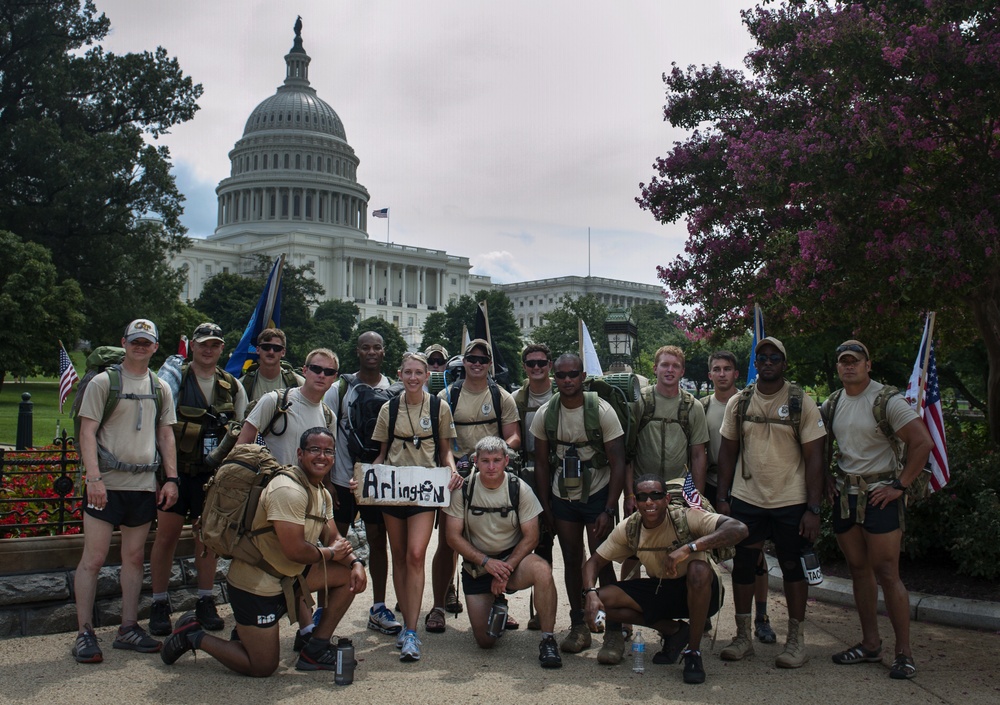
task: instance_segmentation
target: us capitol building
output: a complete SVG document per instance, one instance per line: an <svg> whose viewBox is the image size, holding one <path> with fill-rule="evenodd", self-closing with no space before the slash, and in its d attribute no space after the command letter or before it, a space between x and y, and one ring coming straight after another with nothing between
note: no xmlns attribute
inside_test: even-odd
<svg viewBox="0 0 1000 705"><path fill-rule="evenodd" d="M188 274L180 296L186 300L197 299L206 281L221 272L245 273L256 265L256 254L272 260L285 252L286 262L298 266L311 265L328 298L355 302L362 318L379 317L395 324L411 347L419 344L426 316L462 296L495 286L489 277L472 274L469 259L439 250L373 241L368 237L369 193L357 179L358 157L348 143L342 120L309 84L310 59L302 44L301 21L296 22L294 44L285 58L286 76L276 93L259 104L248 117L242 136L230 152L231 174L217 186L218 210L216 232L204 239L193 239L192 245L174 258L173 265ZM647 301L664 301L657 286L590 277L564 277L501 286L514 303L516 317L525 336L544 319L544 313L557 307L559 295L595 293L606 305L625 306Z"/></svg>

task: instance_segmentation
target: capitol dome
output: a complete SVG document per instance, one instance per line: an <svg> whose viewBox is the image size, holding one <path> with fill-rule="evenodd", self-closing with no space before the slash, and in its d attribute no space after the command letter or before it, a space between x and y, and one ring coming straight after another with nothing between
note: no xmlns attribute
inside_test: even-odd
<svg viewBox="0 0 1000 705"><path fill-rule="evenodd" d="M310 58L304 49L301 36L302 22L297 20L293 45L285 57L285 79L274 95L260 102L248 118L241 138L230 152L231 174L217 186L218 206L217 228L211 239L241 234L241 238L285 232L292 223L297 231L367 238L368 191L357 180L358 159L348 142L342 121L333 108L319 97L309 81Z"/></svg>

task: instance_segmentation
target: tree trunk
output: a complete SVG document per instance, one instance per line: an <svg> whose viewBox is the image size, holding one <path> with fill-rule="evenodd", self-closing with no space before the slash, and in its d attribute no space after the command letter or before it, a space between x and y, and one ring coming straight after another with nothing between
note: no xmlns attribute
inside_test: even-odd
<svg viewBox="0 0 1000 705"><path fill-rule="evenodd" d="M1000 446L1000 302L998 298L1000 287L995 280L983 295L973 300L972 308L978 328L986 349L989 366L987 381L987 415L990 437L994 445Z"/></svg>

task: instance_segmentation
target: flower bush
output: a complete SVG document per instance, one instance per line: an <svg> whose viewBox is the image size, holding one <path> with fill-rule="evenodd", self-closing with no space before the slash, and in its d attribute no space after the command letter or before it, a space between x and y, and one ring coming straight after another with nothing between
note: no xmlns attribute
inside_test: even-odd
<svg viewBox="0 0 1000 705"><path fill-rule="evenodd" d="M57 446L50 446L31 452L32 465L13 466L5 462L0 480L0 538L10 538L77 534L81 533L82 517L82 501L71 485L70 493L63 497L56 489L56 485L63 477L58 471L62 450ZM68 457L74 469L76 465L76 453L72 452ZM66 507L62 516L62 530L60 531L60 506ZM8 452L6 459L17 457Z"/></svg>

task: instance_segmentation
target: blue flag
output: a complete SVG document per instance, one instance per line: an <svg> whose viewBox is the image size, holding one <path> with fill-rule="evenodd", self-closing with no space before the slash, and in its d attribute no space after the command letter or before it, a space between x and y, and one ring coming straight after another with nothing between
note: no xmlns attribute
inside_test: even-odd
<svg viewBox="0 0 1000 705"><path fill-rule="evenodd" d="M758 342L765 337L763 317L759 304L755 304L754 309L753 336L749 359L749 363L746 384L753 383L757 376L757 371L755 363L755 352Z"/></svg>
<svg viewBox="0 0 1000 705"><path fill-rule="evenodd" d="M280 327L281 288L282 269L285 255L281 254L276 260L269 275L264 289L242 337L230 357L225 370L237 377L241 376L248 363L257 360L256 340L261 332L267 327Z"/></svg>

